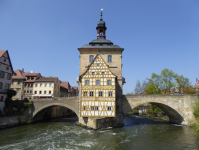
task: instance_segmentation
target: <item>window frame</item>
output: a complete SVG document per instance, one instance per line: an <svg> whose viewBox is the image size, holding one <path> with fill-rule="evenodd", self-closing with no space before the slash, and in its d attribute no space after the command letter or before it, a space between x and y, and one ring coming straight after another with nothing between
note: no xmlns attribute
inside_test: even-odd
<svg viewBox="0 0 199 150"><path fill-rule="evenodd" d="M4 88L3 87L3 83L1 81L0 83L0 89Z"/></svg>
<svg viewBox="0 0 199 150"><path fill-rule="evenodd" d="M90 97L94 97L94 92L92 91L90 91Z"/></svg>
<svg viewBox="0 0 199 150"><path fill-rule="evenodd" d="M0 101L3 102L4 96L1 96Z"/></svg>
<svg viewBox="0 0 199 150"><path fill-rule="evenodd" d="M5 85L5 89L8 90L9 90L9 84L7 82Z"/></svg>
<svg viewBox="0 0 199 150"><path fill-rule="evenodd" d="M108 62L112 62L112 55L108 55Z"/></svg>
<svg viewBox="0 0 199 150"><path fill-rule="evenodd" d="M87 97L87 91L84 91L83 93L83 97Z"/></svg>
<svg viewBox="0 0 199 150"><path fill-rule="evenodd" d="M94 55L90 55L89 58L89 62L92 62L94 59Z"/></svg>
<svg viewBox="0 0 199 150"><path fill-rule="evenodd" d="M111 80L107 80L107 85L111 85ZM109 81L110 81L110 82L109 83Z"/></svg>
<svg viewBox="0 0 199 150"><path fill-rule="evenodd" d="M95 106L95 111L98 111L98 106Z"/></svg>
<svg viewBox="0 0 199 150"><path fill-rule="evenodd" d="M94 111L95 110L94 106L91 106L91 111Z"/></svg>
<svg viewBox="0 0 199 150"><path fill-rule="evenodd" d="M113 97L113 93L110 91L109 93L108 91L108 95L109 97ZM110 96L110 95L111 95L112 96Z"/></svg>
<svg viewBox="0 0 199 150"><path fill-rule="evenodd" d="M85 85L89 85L89 80L85 80Z"/></svg>
<svg viewBox="0 0 199 150"><path fill-rule="evenodd" d="M108 106L107 109L107 111L111 111L111 106Z"/></svg>
<svg viewBox="0 0 199 150"><path fill-rule="evenodd" d="M99 91L99 97L103 97L103 92L101 91Z"/></svg>
<svg viewBox="0 0 199 150"><path fill-rule="evenodd" d="M100 85L100 80L96 80L96 85ZM98 82L99 82L99 83L98 84Z"/></svg>

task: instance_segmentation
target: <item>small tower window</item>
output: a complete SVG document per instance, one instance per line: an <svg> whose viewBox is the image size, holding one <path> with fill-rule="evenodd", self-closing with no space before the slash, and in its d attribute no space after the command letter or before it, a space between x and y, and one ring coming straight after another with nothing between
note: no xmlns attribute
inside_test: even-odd
<svg viewBox="0 0 199 150"><path fill-rule="evenodd" d="M104 75L104 72L102 72L102 75Z"/></svg>
<svg viewBox="0 0 199 150"><path fill-rule="evenodd" d="M97 66L99 66L99 63L97 63Z"/></svg>
<svg viewBox="0 0 199 150"><path fill-rule="evenodd" d="M94 73L96 72L92 72L92 75L96 74Z"/></svg>
<svg viewBox="0 0 199 150"><path fill-rule="evenodd" d="M112 56L110 55L108 55L108 62L112 62Z"/></svg>
<svg viewBox="0 0 199 150"><path fill-rule="evenodd" d="M92 62L94 58L94 55L90 55L89 63L90 62Z"/></svg>

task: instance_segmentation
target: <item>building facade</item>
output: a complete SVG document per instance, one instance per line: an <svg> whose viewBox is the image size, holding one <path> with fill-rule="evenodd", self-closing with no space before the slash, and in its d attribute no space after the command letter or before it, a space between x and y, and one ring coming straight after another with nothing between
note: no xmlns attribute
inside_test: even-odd
<svg viewBox="0 0 199 150"><path fill-rule="evenodd" d="M12 100L17 100L17 99L21 100L24 99L24 82L26 79L24 75L23 76L23 71L18 69L19 70L14 71L15 73L16 74L12 76L12 80L11 89L16 91L17 92L15 96L12 97Z"/></svg>
<svg viewBox="0 0 199 150"><path fill-rule="evenodd" d="M58 77L42 77L40 78L34 82L33 89L34 94L33 95L33 99L42 98L61 97L60 96L60 79L59 81Z"/></svg>
<svg viewBox="0 0 199 150"><path fill-rule="evenodd" d="M0 50L0 109L2 112L5 105L5 100L7 97L7 93L10 88L10 87L12 80L12 76L14 72L12 66L8 51L6 50Z"/></svg>
<svg viewBox="0 0 199 150"><path fill-rule="evenodd" d="M85 45L78 49L80 53L80 74L78 82L79 84L80 111L80 117L114 117L122 111L122 106L121 100L123 88L123 84L125 83L125 80L122 76L122 53L124 49L119 47L118 45L114 45L110 40L106 40L106 26L101 14L101 18L97 25L96 29L97 31L97 39L89 43L89 45Z"/></svg>
<svg viewBox="0 0 199 150"><path fill-rule="evenodd" d="M115 105L116 101L116 76L113 74L108 66L102 58L100 54L97 54L96 56L85 72L80 76L81 86L81 117L115 117L116 115Z"/></svg>
<svg viewBox="0 0 199 150"><path fill-rule="evenodd" d="M33 94L33 86L36 80L38 80L41 76L41 74L39 73L23 73L24 77L25 75L26 80L24 82L24 98L32 99L33 97L32 98Z"/></svg>

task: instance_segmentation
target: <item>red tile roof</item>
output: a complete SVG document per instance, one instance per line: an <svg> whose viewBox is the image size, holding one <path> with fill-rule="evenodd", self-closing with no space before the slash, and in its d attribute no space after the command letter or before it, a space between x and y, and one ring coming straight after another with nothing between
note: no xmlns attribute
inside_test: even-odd
<svg viewBox="0 0 199 150"><path fill-rule="evenodd" d="M22 79L26 80L26 79L23 75L22 71L18 69L19 70L14 71L16 75L11 77L13 78L11 79Z"/></svg>
<svg viewBox="0 0 199 150"><path fill-rule="evenodd" d="M53 82L59 78L57 77L40 77L39 79L35 80L35 82L48 81L53 81Z"/></svg>
<svg viewBox="0 0 199 150"><path fill-rule="evenodd" d="M71 91L70 89L71 87L68 81L62 81L60 84L60 86L65 88L68 89L68 92L72 92Z"/></svg>
<svg viewBox="0 0 199 150"><path fill-rule="evenodd" d="M22 73L26 76L35 76L40 75L40 73Z"/></svg>
<svg viewBox="0 0 199 150"><path fill-rule="evenodd" d="M72 86L72 88L76 90L77 89L79 88L76 86Z"/></svg>
<svg viewBox="0 0 199 150"><path fill-rule="evenodd" d="M0 57L2 57L5 53L6 52L8 51L6 50L0 50Z"/></svg>

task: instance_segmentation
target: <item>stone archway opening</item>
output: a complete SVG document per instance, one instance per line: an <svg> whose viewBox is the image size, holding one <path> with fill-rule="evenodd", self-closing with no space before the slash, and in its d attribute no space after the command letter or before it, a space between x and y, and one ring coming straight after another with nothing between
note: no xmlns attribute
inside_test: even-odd
<svg viewBox="0 0 199 150"><path fill-rule="evenodd" d="M151 104L157 108L161 108L159 109L163 111L159 111L162 113L160 114L161 113L154 115L154 116L159 118L162 119L165 115L166 117L164 118L167 118L168 115L169 121L171 123L181 124L185 121L184 120L181 114L179 113L174 109L167 105L160 103L154 102L151 102L147 103L143 103L136 106L132 108L132 109L129 114L132 114L137 115L141 114L145 116L153 116L153 115L149 114L152 112L150 112L151 106L148 104Z"/></svg>
<svg viewBox="0 0 199 150"><path fill-rule="evenodd" d="M66 116L64 117L70 116L70 117L72 116L78 119L78 117L76 113L72 110L64 106L57 105L53 105L51 106L50 106L43 108L37 112L36 113L33 117L33 122L42 120L56 118L62 117Z"/></svg>

